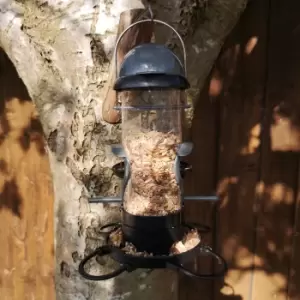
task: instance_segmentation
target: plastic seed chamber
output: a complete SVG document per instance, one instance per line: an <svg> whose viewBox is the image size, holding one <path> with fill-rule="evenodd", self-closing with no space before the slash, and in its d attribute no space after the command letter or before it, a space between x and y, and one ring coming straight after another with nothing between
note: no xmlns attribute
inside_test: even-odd
<svg viewBox="0 0 300 300"><path fill-rule="evenodd" d="M121 211L121 223L106 224L99 231L105 236L106 244L98 248L82 260L79 266L79 272L84 278L92 280L103 280L115 277L125 271L130 272L140 268L154 269L161 268L170 268L184 273L189 276L201 278L215 278L224 276L227 269L226 263L223 258L202 242L201 233L208 229L204 226L190 225L183 222L184 201L218 201L217 196L184 196L183 186L184 174L192 168L183 159L192 152L193 144L182 140L182 119L184 111L188 106L185 100L185 91L190 87L186 75L186 55L183 41L175 29L162 21L150 19L136 22L130 26L120 35L115 48L115 60L118 45L121 39L130 28L143 22L153 22L167 26L174 31L182 44L183 48L184 63L166 46L153 43L139 45L130 51L125 57L117 74L114 88L118 97L118 104L115 108L121 110L122 124L122 145L112 145L112 152L123 160L112 168L118 176L123 178L123 187L120 197L100 197L90 199L90 203L119 203ZM85 266L92 258L108 255L120 265L109 274L93 275L87 272ZM186 267L202 255L213 257L218 265L218 271L210 274L201 272L201 264L196 270Z"/></svg>

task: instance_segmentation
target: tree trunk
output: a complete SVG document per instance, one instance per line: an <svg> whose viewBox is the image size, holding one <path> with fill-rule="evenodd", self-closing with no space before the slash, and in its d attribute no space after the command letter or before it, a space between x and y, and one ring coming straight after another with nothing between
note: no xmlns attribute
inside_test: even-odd
<svg viewBox="0 0 300 300"><path fill-rule="evenodd" d="M109 64L114 46L120 13L129 9L144 8L140 0L60 1L3 1L0 5L0 45L14 64L36 106L47 139L55 196L55 218L56 294L58 300L93 299L176 299L176 273L166 277L164 271L147 272L137 271L130 274L124 274L113 280L97 283L84 280L77 271L79 261L88 253L102 243L97 234L97 228L108 221L119 219L119 210L117 206L88 204L88 197L98 195L115 195L119 193L119 181L110 169L117 160L110 152L109 145L120 142L120 126L107 124L102 118L102 102L107 91L103 87L108 77ZM175 26L186 41L188 56L188 76L192 86L189 92L191 102L196 105L199 92L219 52L225 38L237 21L246 4L246 0L170 0L153 4L153 9L158 19L162 19ZM157 35L158 40L162 39L172 47L173 41L169 32L161 28Z"/></svg>

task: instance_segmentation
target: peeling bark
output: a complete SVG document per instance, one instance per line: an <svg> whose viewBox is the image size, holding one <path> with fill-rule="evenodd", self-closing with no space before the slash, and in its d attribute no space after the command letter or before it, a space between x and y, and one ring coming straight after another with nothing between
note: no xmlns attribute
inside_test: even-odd
<svg viewBox="0 0 300 300"><path fill-rule="evenodd" d="M143 4L139 0L61 1L19 1L2 1L0 5L0 45L11 59L25 84L37 108L47 141L55 191L56 257L56 287L57 299L65 300L84 299L165 299L177 299L175 275L167 278L164 271L147 273L140 271L123 275L116 279L100 283L89 282L81 278L77 271L79 260L87 253L102 243L97 237L97 227L110 220L119 218L118 207L103 205L88 205L87 196L100 195L115 195L119 193L119 180L112 174L111 167L117 160L109 151L109 145L120 141L120 125L110 125L101 120L101 113L103 97L103 87L108 78L109 63L114 46L120 13L128 9L142 8ZM184 38L188 52L188 73L192 86L189 99L196 106L200 89L219 52L225 38L237 21L246 4L246 0L170 0L152 4L157 18L165 20L177 28ZM159 29L157 37L177 49L170 33L163 29Z"/></svg>

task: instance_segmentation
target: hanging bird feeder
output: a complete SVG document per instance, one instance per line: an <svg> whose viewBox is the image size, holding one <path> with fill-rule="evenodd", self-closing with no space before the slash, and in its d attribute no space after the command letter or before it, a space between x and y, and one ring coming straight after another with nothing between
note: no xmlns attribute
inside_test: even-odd
<svg viewBox="0 0 300 300"><path fill-rule="evenodd" d="M90 199L90 203L120 203L122 216L121 223L107 224L100 229L101 233L105 235L107 244L97 249L82 260L79 266L79 272L84 278L92 280L103 280L115 277L125 271L131 272L140 268L154 269L161 268L169 268L180 271L189 276L200 278L215 278L224 276L227 269L224 259L202 243L200 234L208 227L186 224L183 220L184 201L218 201L218 196L185 196L183 189L183 180L185 173L192 168L182 159L191 153L194 144L182 142L182 113L188 106L185 100L185 90L189 88L186 71L186 53L183 41L175 29L163 21L152 19L137 21L127 28L120 36L116 44L115 52L116 80L114 87L118 95L118 105L114 108L121 111L122 121L122 145L112 145L112 152L124 161L114 166L114 172L123 179L122 193L120 197L100 197ZM117 51L120 40L129 29L143 22L152 22L166 26L175 32L181 43L183 50L183 62L169 49L163 45L152 43L142 44L132 49L125 57L118 72ZM92 275L86 272L84 265L94 257L109 255L120 264L118 269L109 274L101 275ZM200 255L211 255L220 265L219 271L212 274L204 274L188 269L185 265Z"/></svg>

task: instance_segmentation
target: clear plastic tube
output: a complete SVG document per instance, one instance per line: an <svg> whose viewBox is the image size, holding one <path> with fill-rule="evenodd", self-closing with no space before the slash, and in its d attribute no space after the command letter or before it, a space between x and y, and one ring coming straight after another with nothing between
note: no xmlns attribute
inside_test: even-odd
<svg viewBox="0 0 300 300"><path fill-rule="evenodd" d="M176 149L182 138L181 120L182 116L181 91L177 90L142 90L140 91L127 91L120 94L122 114L122 142L127 156L130 162L131 172L131 176L126 189L124 197L124 207L126 211L134 215L164 215L178 211L181 207L180 191L175 176L174 164L176 156Z"/></svg>

